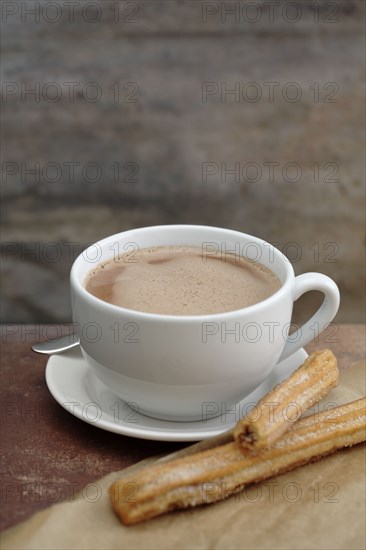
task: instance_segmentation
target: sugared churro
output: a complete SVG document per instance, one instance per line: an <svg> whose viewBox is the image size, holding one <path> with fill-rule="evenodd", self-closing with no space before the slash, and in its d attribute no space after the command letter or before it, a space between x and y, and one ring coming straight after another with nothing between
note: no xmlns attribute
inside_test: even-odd
<svg viewBox="0 0 366 550"><path fill-rule="evenodd" d="M299 419L303 412L322 399L330 390L338 384L339 373L336 358L330 350L326 349L312 353L302 365L290 376L266 395L245 417L240 420L234 430L234 437L240 445L248 449L257 450L264 448L270 445L289 429L293 423Z"/></svg>
<svg viewBox="0 0 366 550"><path fill-rule="evenodd" d="M286 472L330 454L343 447L351 446L366 440L366 398L299 420L272 446L255 455L234 442L167 462L153 465L133 475L123 478L112 485L110 489L110 495L113 508L124 524L131 525L155 517L172 510L186 508L221 500L243 489L246 485L264 480L272 476Z"/></svg>

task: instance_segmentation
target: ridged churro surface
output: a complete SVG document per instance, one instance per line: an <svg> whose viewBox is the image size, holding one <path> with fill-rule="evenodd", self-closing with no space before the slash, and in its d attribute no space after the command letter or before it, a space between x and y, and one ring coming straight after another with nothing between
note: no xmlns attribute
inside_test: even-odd
<svg viewBox="0 0 366 550"><path fill-rule="evenodd" d="M306 360L293 374L267 394L246 417L240 420L234 430L234 437L242 447L255 450L264 448L270 445L290 428L291 424L297 421L306 410L325 397L330 390L338 384L339 374L336 358L329 349L313 352Z"/></svg>
<svg viewBox="0 0 366 550"><path fill-rule="evenodd" d="M111 486L110 491L112 506L122 522L128 525L146 520L172 510L190 507L217 501L241 490L248 484L261 481L278 474L283 473L332 453L341 448L354 445L366 440L366 397L354 402L301 419L271 447L254 454L240 447L235 441L224 445L165 463L150 466L136 474L122 479Z"/></svg>

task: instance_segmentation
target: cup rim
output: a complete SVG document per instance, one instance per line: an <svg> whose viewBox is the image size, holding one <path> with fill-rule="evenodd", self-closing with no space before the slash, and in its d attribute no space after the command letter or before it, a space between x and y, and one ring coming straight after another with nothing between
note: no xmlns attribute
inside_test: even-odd
<svg viewBox="0 0 366 550"><path fill-rule="evenodd" d="M156 224L158 225L134 228L111 235L91 244L85 249L79 255L74 261L71 269L70 278L71 287L80 294L86 300L97 307L103 308L107 311L137 317L148 320L176 322L203 322L211 319L215 321L232 317L245 312L249 314L255 311L259 312L270 305L287 292L291 282L291 276L294 277L294 270L288 258L278 249L273 245L262 239L240 231L214 226L191 224L172 224L164 225ZM81 264L86 262L84 255L91 247L99 246L103 248L111 239L115 240L129 233L137 233L147 231L156 228L161 228L168 231L172 229L177 230L195 229L199 230L206 229L213 231L230 233L230 236L245 237L261 246L265 245L270 246L273 250L275 255L281 258L285 266L285 280L278 290L267 298L255 304L234 310L214 314L192 315L177 315L154 313L139 311L112 304L101 299L88 292L79 279L78 270Z"/></svg>

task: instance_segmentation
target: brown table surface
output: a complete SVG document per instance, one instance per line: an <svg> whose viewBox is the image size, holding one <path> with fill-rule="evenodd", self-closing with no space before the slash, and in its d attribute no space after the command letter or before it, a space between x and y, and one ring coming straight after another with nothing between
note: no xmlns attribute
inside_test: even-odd
<svg viewBox="0 0 366 550"><path fill-rule="evenodd" d="M1 372L1 459L2 469L1 500L1 530L12 526L26 519L36 511L60 501L69 499L89 482L96 480L113 471L122 469L152 455L174 451L188 444L142 440L111 433L85 423L71 415L56 402L48 391L45 381L45 368L48 357L31 352L31 345L35 342L70 332L70 327L66 325L2 325L1 330L2 351ZM328 347L336 354L341 369L346 369L365 356L365 325L333 325L319 335L318 340L306 347L307 351Z"/></svg>

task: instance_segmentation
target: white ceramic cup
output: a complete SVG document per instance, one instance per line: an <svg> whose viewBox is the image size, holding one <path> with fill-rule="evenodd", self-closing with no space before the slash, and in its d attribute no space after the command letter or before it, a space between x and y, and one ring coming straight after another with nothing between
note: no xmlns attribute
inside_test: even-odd
<svg viewBox="0 0 366 550"><path fill-rule="evenodd" d="M140 412L149 416L174 421L202 420L207 411L207 404L220 404L210 410L228 410L261 384L277 363L308 343L333 320L339 306L339 292L335 283L327 276L317 273L308 273L295 277L291 263L280 251L261 239L232 230L206 226L184 225L171 225L133 229L104 239L86 249L75 261L71 273L71 285L73 318L84 358L100 380L118 396ZM99 264L130 251L132 260L135 248L182 245L202 247L203 254L235 253L259 262L273 271L281 281L280 289L263 301L245 308L220 314L193 316L176 316L138 312L105 302L90 294L84 286L87 275ZM289 332L294 301L310 289L324 292L324 301L312 318L289 337Z"/></svg>

